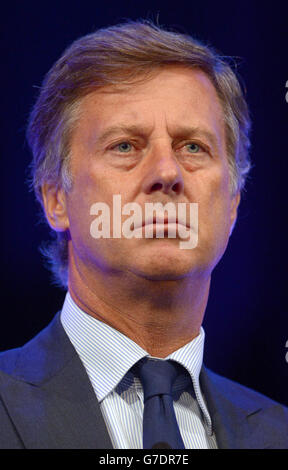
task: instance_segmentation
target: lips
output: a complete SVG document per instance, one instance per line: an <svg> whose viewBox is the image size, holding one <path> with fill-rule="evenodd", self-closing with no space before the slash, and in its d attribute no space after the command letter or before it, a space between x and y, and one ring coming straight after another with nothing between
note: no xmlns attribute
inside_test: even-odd
<svg viewBox="0 0 288 470"><path fill-rule="evenodd" d="M139 236L143 236L146 238L167 238L167 234L169 238L186 238L191 228L184 215L176 216L158 212L157 214L151 215L147 217L140 221L136 221L131 228L133 232L138 232Z"/></svg>
<svg viewBox="0 0 288 470"><path fill-rule="evenodd" d="M149 218L144 218L142 224L136 223L134 229L138 229L142 227L142 228L149 225L159 225L159 226L172 224L175 225L182 225L190 230L190 226L188 222L186 222L186 217L173 217L162 214L158 214L157 215L147 217Z"/></svg>

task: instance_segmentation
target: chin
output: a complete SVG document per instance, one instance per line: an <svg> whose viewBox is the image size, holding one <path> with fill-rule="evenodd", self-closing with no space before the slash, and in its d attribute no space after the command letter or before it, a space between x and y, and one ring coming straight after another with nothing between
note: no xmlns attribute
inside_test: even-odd
<svg viewBox="0 0 288 470"><path fill-rule="evenodd" d="M181 249L176 245L172 246L164 243L162 243L152 249L146 250L133 259L133 263L134 267L133 271L142 277L153 280L176 280L192 278L201 278L210 276L215 264L215 253L211 253L211 250L204 250L199 247L187 250Z"/></svg>
<svg viewBox="0 0 288 470"><path fill-rule="evenodd" d="M191 264L191 260L182 260L178 258L173 259L169 258L158 258L156 259L147 259L143 260L135 265L133 271L142 277L152 280L167 280L171 281L174 280L178 280L186 278L193 276L196 267Z"/></svg>

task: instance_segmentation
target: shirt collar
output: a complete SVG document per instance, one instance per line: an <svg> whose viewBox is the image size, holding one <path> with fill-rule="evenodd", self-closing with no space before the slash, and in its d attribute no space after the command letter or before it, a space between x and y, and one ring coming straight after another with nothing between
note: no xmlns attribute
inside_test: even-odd
<svg viewBox="0 0 288 470"><path fill-rule="evenodd" d="M103 400L119 383L136 362L150 354L125 335L81 310L73 300L71 295L67 292L61 313L61 322L69 338L76 350L86 369L99 402ZM203 398L199 382L199 376L202 365L205 334L202 326L199 335L190 342L165 358L173 360L184 366L191 376L197 401L202 412L210 434L212 430L210 417Z"/></svg>
<svg viewBox="0 0 288 470"><path fill-rule="evenodd" d="M85 367L90 378L98 400L101 402L117 385L122 379L129 369L140 359L149 354L125 335L81 310L73 300L69 292L67 292L61 314L61 321L63 326Z"/></svg>
<svg viewBox="0 0 288 470"><path fill-rule="evenodd" d="M201 326L200 330L199 335L191 341L185 345L168 356L166 359L170 359L175 361L182 365L189 373L191 377L194 389L196 399L201 410L207 427L208 434L212 436L212 424L211 420L200 386L199 377L203 362L203 358L205 335L204 329Z"/></svg>

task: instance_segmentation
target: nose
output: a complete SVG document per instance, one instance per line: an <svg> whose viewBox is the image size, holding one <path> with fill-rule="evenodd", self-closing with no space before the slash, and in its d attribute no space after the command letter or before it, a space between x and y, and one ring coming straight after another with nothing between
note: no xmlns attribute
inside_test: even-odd
<svg viewBox="0 0 288 470"><path fill-rule="evenodd" d="M182 172L178 162L171 148L164 148L159 146L151 153L147 162L147 169L144 181L144 190L147 195L159 191L171 196L179 195L184 191L184 184Z"/></svg>

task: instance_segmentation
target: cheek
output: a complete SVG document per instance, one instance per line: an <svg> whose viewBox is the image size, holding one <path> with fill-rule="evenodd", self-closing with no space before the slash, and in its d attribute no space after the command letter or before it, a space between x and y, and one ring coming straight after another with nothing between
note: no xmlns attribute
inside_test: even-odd
<svg viewBox="0 0 288 470"><path fill-rule="evenodd" d="M112 204L113 196L114 195L123 193L123 185L125 190L127 190L127 186L123 182L122 174L119 178L119 172L115 171L104 163L101 158L97 159L96 155L90 156L88 154L87 161L87 166L84 168L80 166L75 176L75 191L82 195L92 204L96 202L104 202L108 204Z"/></svg>
<svg viewBox="0 0 288 470"><path fill-rule="evenodd" d="M67 198L67 208L70 232L74 249L81 258L88 256L93 252L100 252L109 242L106 237L104 240L93 237L90 231L94 229L92 224L96 221L97 233L103 229L103 225L99 221L103 217L105 227L104 230L110 230L110 234L113 227L113 196L115 192L111 179L103 174L95 176L95 172L87 172L76 175L78 176L74 179L73 187Z"/></svg>
<svg viewBox="0 0 288 470"><path fill-rule="evenodd" d="M229 182L229 176L226 171L224 174L220 171L214 173L213 178L210 178L208 183L208 179L201 181L201 190L199 200L199 232L203 234L205 237L209 234L216 237L226 237L229 232L230 234L230 210L231 202Z"/></svg>
<svg viewBox="0 0 288 470"><path fill-rule="evenodd" d="M73 196L69 200L68 208L69 226L70 233L72 241L74 247L80 248L89 241L90 237L90 204L86 202L85 197L81 194L77 193L76 195L74 192Z"/></svg>
<svg viewBox="0 0 288 470"><path fill-rule="evenodd" d="M91 205L97 202L106 202L109 198L109 180L103 172L97 172L91 165L84 168L79 168L73 176L73 186L71 192L70 206L72 211L77 209L78 217L89 216Z"/></svg>

